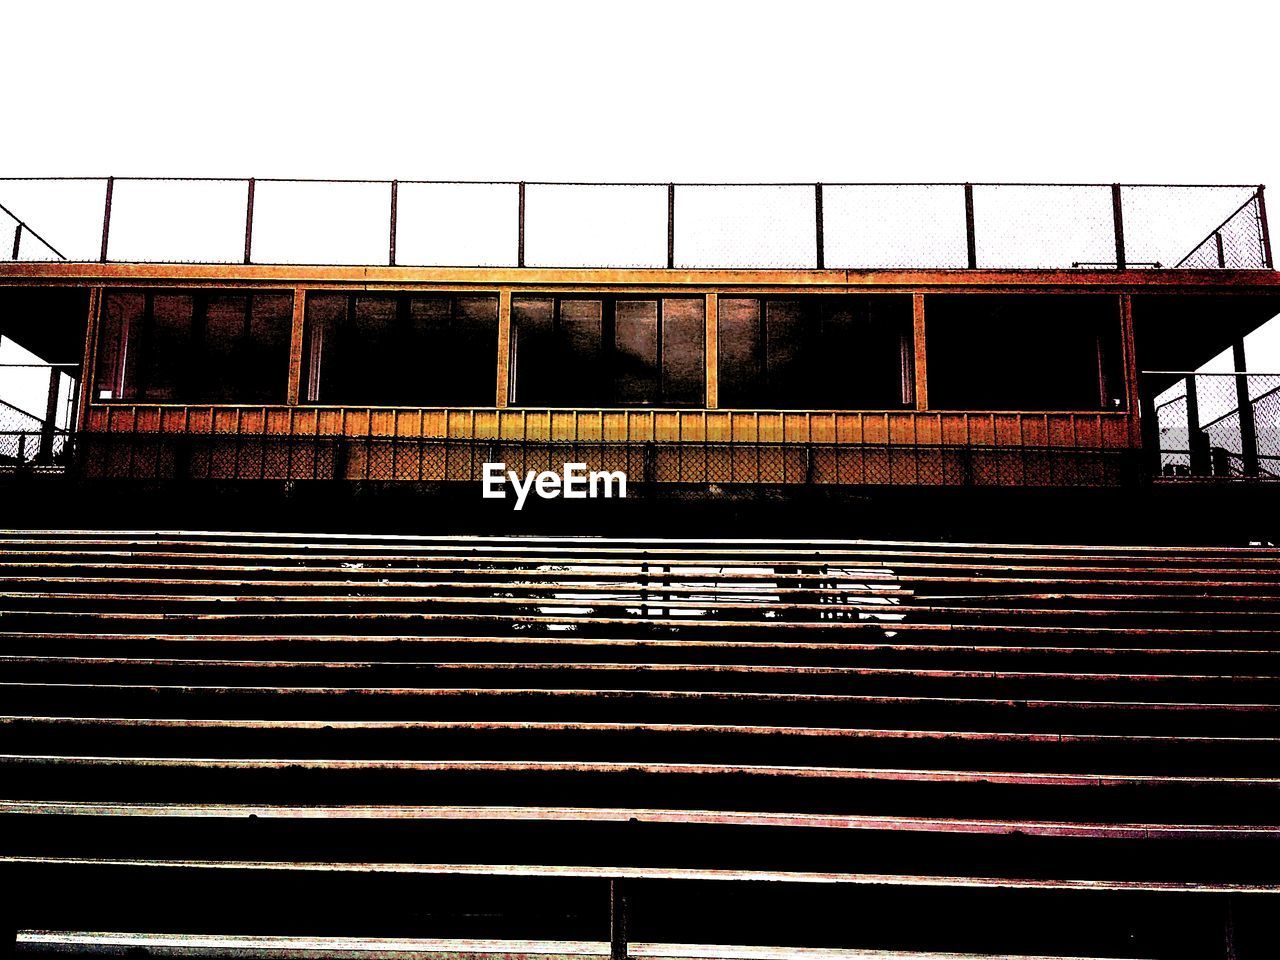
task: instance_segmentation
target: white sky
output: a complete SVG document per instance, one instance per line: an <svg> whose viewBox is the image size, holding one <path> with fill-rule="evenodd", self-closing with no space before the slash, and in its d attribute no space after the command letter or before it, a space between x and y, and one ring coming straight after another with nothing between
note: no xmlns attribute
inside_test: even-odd
<svg viewBox="0 0 1280 960"><path fill-rule="evenodd" d="M11 3L3 13L0 70L7 87L0 116L0 176L123 175L559 180L864 181L1272 182L1280 210L1280 126L1271 114L1276 85L1268 41L1280 28L1280 5L1247 3L877 3L530 3L219 3Z"/></svg>

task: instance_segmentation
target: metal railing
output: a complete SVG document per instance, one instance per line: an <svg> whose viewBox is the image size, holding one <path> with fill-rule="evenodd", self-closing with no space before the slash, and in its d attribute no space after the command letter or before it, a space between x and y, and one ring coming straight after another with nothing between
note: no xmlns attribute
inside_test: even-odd
<svg viewBox="0 0 1280 960"><path fill-rule="evenodd" d="M587 471L622 471L632 487L732 485L805 487L883 485L1005 486L1121 486L1135 479L1135 451L1127 449L1014 445L1006 446L893 442L846 444L814 442L768 442L443 439L426 437L202 434L171 434L138 430L85 433L76 438L78 472L89 478L160 480L392 481L480 483L486 463L500 463L523 478L530 471L561 471L566 463L582 463Z"/></svg>
<svg viewBox="0 0 1280 960"><path fill-rule="evenodd" d="M1174 382L1149 402L1147 442L1152 448L1156 474L1162 478L1199 478L1280 480L1280 374L1262 373L1164 371L1144 374L1150 384Z"/></svg>
<svg viewBox="0 0 1280 960"><path fill-rule="evenodd" d="M78 377L73 375L79 369L78 364L0 363L0 469L36 467L66 467L72 455L72 423L78 392ZM31 412L36 407L41 413Z"/></svg>
<svg viewBox="0 0 1280 960"><path fill-rule="evenodd" d="M12 230L11 259L38 261L450 266L698 268L1273 268L1263 188L1259 185L775 183L771 184L487 182L104 177L0 179L0 237Z"/></svg>

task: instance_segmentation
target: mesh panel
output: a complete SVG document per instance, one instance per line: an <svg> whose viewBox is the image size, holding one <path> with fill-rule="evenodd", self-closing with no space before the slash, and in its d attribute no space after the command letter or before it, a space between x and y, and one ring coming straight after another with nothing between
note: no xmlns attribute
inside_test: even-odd
<svg viewBox="0 0 1280 960"><path fill-rule="evenodd" d="M398 184L396 263L406 265L447 266L515 266L517 257L518 235L518 186L513 184L403 183Z"/></svg>
<svg viewBox="0 0 1280 960"><path fill-rule="evenodd" d="M1249 269L1266 269L1267 264L1260 205L1255 195L1174 266L1178 267L1207 269L1218 268Z"/></svg>
<svg viewBox="0 0 1280 960"><path fill-rule="evenodd" d="M51 250L56 250L70 261L97 261L100 255L106 179L77 180L0 180L0 203L44 238L48 245L37 242L29 234L23 237L19 260L60 260ZM7 249L0 248L0 257L7 258L11 252L12 235L9 231Z"/></svg>
<svg viewBox="0 0 1280 960"><path fill-rule="evenodd" d="M526 188L526 218L525 261L527 266L598 267L666 267L667 258L668 188L661 186L618 186L529 184Z"/></svg>
<svg viewBox="0 0 1280 960"><path fill-rule="evenodd" d="M364 265L386 263L389 253L390 186L386 183L351 183L284 181L259 181L256 186L253 234L252 260L257 263L336 264Z"/></svg>
<svg viewBox="0 0 1280 960"><path fill-rule="evenodd" d="M964 446L873 443L853 445L786 443L748 443L448 440L412 437L356 437L170 436L142 433L88 435L82 439L81 469L88 476L246 480L340 479L350 481L480 482L484 463L501 462L522 477L529 471L560 471L565 463L583 463L588 472L622 471L629 489L653 484L694 489L708 485L815 487L834 485L952 485L1109 486L1127 482L1133 476L1129 451L1119 449Z"/></svg>
<svg viewBox="0 0 1280 960"><path fill-rule="evenodd" d="M1265 478L1280 478L1280 374L1245 374L1249 403L1242 418L1239 402L1238 377L1233 375L1199 374L1194 376L1197 416L1194 425L1190 417L1186 377L1156 397L1155 407L1159 431L1159 472L1164 477L1205 476L1239 477L1249 473L1252 466L1247 455L1247 436L1250 424L1255 438L1258 474Z"/></svg>
<svg viewBox="0 0 1280 960"><path fill-rule="evenodd" d="M27 261L34 262L60 260L57 251L24 225L20 225L20 220L0 209L0 263L6 260Z"/></svg>
<svg viewBox="0 0 1280 960"><path fill-rule="evenodd" d="M823 266L837 268L954 268L968 265L963 184L824 185L822 199ZM813 185L677 185L672 223L675 266L697 268L812 268L818 265L818 192ZM532 267L663 267L667 262L667 187L659 185L532 184L526 186L525 262ZM1109 267L1117 260L1111 186L975 184L973 188L976 266L1000 268ZM375 265L389 263L391 252L391 183L259 180L256 184L252 260L258 263ZM1127 186L1121 188L1126 261L1130 266L1267 268L1257 188L1246 186ZM238 262L243 256L244 181L122 180L114 181L109 258L127 262ZM399 183L396 262L407 265L502 266L517 263L519 212L517 184ZM12 214L0 213L0 260L11 257L16 221L26 223L18 259L92 261L100 257L106 180L11 180L0 180L0 201Z"/></svg>
<svg viewBox="0 0 1280 960"><path fill-rule="evenodd" d="M977 266L998 268L1057 268L1086 264L1113 265L1116 260L1112 196L1110 187L1010 186L974 185L973 190Z"/></svg>
<svg viewBox="0 0 1280 960"><path fill-rule="evenodd" d="M134 262L193 262L210 263L241 262L244 252L248 184L244 181L116 180L114 187L107 259Z"/></svg>
<svg viewBox="0 0 1280 960"><path fill-rule="evenodd" d="M1255 191L1248 187L1122 187L1122 193L1126 255L1130 262L1154 262L1166 267L1175 265L1204 242L1224 220L1248 201Z"/></svg>
<svg viewBox="0 0 1280 960"><path fill-rule="evenodd" d="M966 267L967 255L964 195L962 185L829 185L823 187L823 207L825 266L837 268L880 267Z"/></svg>
<svg viewBox="0 0 1280 960"><path fill-rule="evenodd" d="M676 267L709 268L813 268L816 264L816 228L815 189L811 186L677 186L675 191L674 258Z"/></svg>

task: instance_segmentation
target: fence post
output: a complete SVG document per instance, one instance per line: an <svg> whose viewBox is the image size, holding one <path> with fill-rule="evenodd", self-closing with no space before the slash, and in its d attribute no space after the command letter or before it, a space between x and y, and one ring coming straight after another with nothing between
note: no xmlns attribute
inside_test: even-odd
<svg viewBox="0 0 1280 960"><path fill-rule="evenodd" d="M824 240L824 219L823 196L823 186L820 182L815 187L815 212L816 244L816 265L818 269L825 269Z"/></svg>
<svg viewBox="0 0 1280 960"><path fill-rule="evenodd" d="M1121 185L1112 183L1111 190L1116 260L1117 269L1122 270L1127 269L1123 219L1122 196Z"/></svg>
<svg viewBox="0 0 1280 960"><path fill-rule="evenodd" d="M966 229L967 261L969 269L975 269L977 264L973 185L965 182L964 188Z"/></svg>
<svg viewBox="0 0 1280 960"><path fill-rule="evenodd" d="M1257 189L1256 194L1264 263L1265 268L1274 269L1270 236L1265 201L1265 186L1260 184Z"/></svg>
<svg viewBox="0 0 1280 960"><path fill-rule="evenodd" d="M107 178L104 204L103 225L101 241L100 262L107 263L108 255L108 245L114 183L114 177L110 176Z"/></svg>
<svg viewBox="0 0 1280 960"><path fill-rule="evenodd" d="M669 182L667 196L667 268L674 268L674 230L675 208L675 184Z"/></svg>
<svg viewBox="0 0 1280 960"><path fill-rule="evenodd" d="M1257 476L1259 471L1256 429L1253 406L1250 398L1243 338L1238 338L1232 345L1234 368L1238 375L1234 377L1241 443L1241 456L1244 474L1248 476Z"/></svg>
<svg viewBox="0 0 1280 960"><path fill-rule="evenodd" d="M246 220L245 225L245 240L243 261L246 265L251 263L252 232L254 212L255 191L256 185L254 178L249 178L247 185Z"/></svg>
<svg viewBox="0 0 1280 960"><path fill-rule="evenodd" d="M627 933L627 900L623 892L623 880L613 877L610 881L610 960L626 960L628 952Z"/></svg>
<svg viewBox="0 0 1280 960"><path fill-rule="evenodd" d="M526 185L523 181L518 184L518 234L517 267L524 267L525 263L525 218L526 196Z"/></svg>
<svg viewBox="0 0 1280 960"><path fill-rule="evenodd" d="M396 253L398 218L398 180L391 180L390 207L389 244L389 266L396 266Z"/></svg>

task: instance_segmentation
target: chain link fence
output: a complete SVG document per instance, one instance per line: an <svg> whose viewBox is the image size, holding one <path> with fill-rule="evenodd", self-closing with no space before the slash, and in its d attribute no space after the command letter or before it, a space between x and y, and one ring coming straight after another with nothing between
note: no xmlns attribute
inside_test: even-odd
<svg viewBox="0 0 1280 960"><path fill-rule="evenodd" d="M1155 398L1153 406L1158 452L1158 475L1163 478L1205 477L1280 480L1280 374L1187 373ZM1167 381L1170 375L1156 375Z"/></svg>
<svg viewBox="0 0 1280 960"><path fill-rule="evenodd" d="M75 381L58 367L30 364L0 364L0 469L24 468L30 466L65 466L71 453L71 416L75 400ZM40 407L45 413L38 415L25 408L26 404Z"/></svg>
<svg viewBox="0 0 1280 960"><path fill-rule="evenodd" d="M678 485L826 486L897 485L995 486L1119 486L1133 478L1133 452L1124 449L924 444L879 444L659 442L447 440L416 437L384 437L185 435L139 433L89 433L79 436L77 462L81 474L93 478L231 480L482 482L485 464L499 463L522 478L532 471L561 473L566 464L582 464L585 472L624 473L629 486Z"/></svg>
<svg viewBox="0 0 1280 960"><path fill-rule="evenodd" d="M809 269L814 268L1017 268L1034 269L1195 268L1272 269L1263 187L1251 185L884 184L659 184L100 178L0 180L0 241L0 259L39 260L347 265Z"/></svg>

